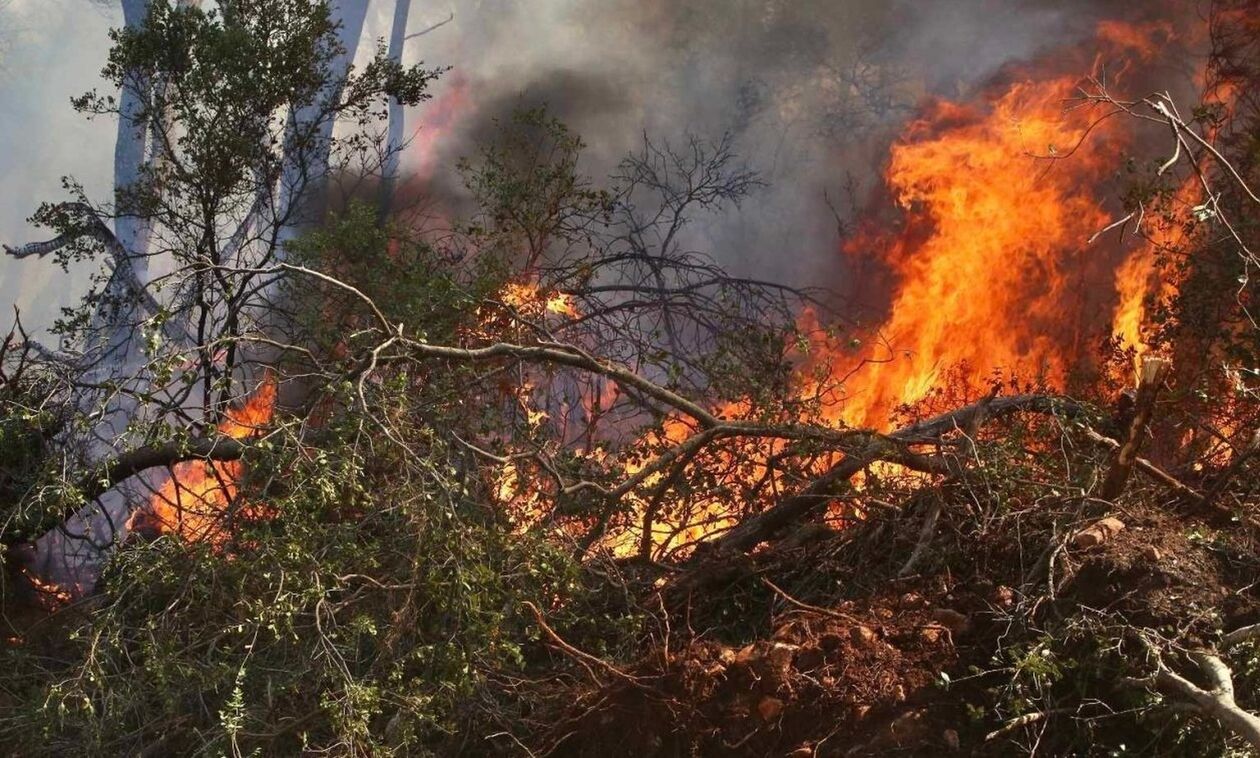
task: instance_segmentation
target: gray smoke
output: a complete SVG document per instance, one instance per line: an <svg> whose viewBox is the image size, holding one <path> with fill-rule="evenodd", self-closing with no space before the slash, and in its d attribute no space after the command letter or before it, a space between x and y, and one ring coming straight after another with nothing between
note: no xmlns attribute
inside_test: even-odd
<svg viewBox="0 0 1260 758"><path fill-rule="evenodd" d="M1006 64L1088 34L1097 18L1126 3L1036 0L583 0L479 0L432 2L415 0L409 26L414 33L451 17L452 21L408 43L406 61L455 67L434 89L438 101L453 87L463 87L467 102L433 148L440 167L470 153L490 123L523 105L545 104L589 143L584 170L599 180L647 133L657 140L680 141L689 133L713 139L732 132L741 156L770 184L736 213L695 222L689 230L688 246L708 252L736 273L804 285L840 286L836 211L843 221L851 193L862 195L877 175L887 144L924 95L963 96ZM9 35L8 53L0 68L0 177L0 240L22 243L39 235L23 221L40 201L60 199L59 176L72 174L98 198L108 198L114 124L86 122L71 111L67 99L94 86L107 49L106 29L121 22L115 8L86 0L13 0L0 20ZM68 280L49 262L0 262L0 306L21 305L30 320L43 325L81 290L91 269L76 270ZM387 36L394 0L371 0L373 12L364 34L369 40ZM423 129L428 114L424 105L408 114L407 132ZM433 177L437 185L454 186L450 174ZM359 56L371 54L373 44L363 44Z"/></svg>

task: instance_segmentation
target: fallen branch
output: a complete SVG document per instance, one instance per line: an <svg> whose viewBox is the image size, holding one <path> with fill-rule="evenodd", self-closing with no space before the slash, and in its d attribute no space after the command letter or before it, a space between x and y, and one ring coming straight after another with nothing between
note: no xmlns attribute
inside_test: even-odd
<svg viewBox="0 0 1260 758"><path fill-rule="evenodd" d="M1014 718L1007 722L997 729L987 734L984 738L984 742L990 742L1009 734L1025 726L1042 721L1052 715L1068 712L1068 709L1055 709L1053 710L1028 713Z"/></svg>
<svg viewBox="0 0 1260 758"><path fill-rule="evenodd" d="M918 562L935 533L936 525L943 507L942 499L938 497L933 499L930 509L921 528L916 545L908 559L898 572L896 577L901 578L910 574Z"/></svg>
<svg viewBox="0 0 1260 758"><path fill-rule="evenodd" d="M791 605L803 610L836 619L852 623L860 623L856 617L827 608L806 603L795 598L779 587L768 579L761 577L761 582Z"/></svg>
<svg viewBox="0 0 1260 758"><path fill-rule="evenodd" d="M1260 749L1260 717L1242 708L1236 704L1232 672L1219 656L1208 650L1198 650L1191 652L1191 656L1210 685L1210 689L1203 688L1165 666L1161 657L1148 640L1142 639L1150 650L1155 654L1156 670L1147 677L1126 679L1125 683L1135 686L1142 686L1179 696L1184 702L1203 715L1213 718L1248 742L1253 748Z"/></svg>
<svg viewBox="0 0 1260 758"><path fill-rule="evenodd" d="M1221 647L1227 649L1253 639L1260 638L1260 623L1257 623L1237 629L1224 635L1221 641Z"/></svg>
<svg viewBox="0 0 1260 758"><path fill-rule="evenodd" d="M1155 465L1148 460L1137 456L1133 463L1134 467L1158 482L1165 485L1179 494L1197 503L1207 503L1206 497ZM1121 444L1117 441L1101 434L1091 428L1085 427L1085 434L1090 440L1116 451L1121 448Z"/></svg>
<svg viewBox="0 0 1260 758"><path fill-rule="evenodd" d="M530 611L540 629L551 642L556 647L577 660L590 671L591 665L617 678L639 687L643 686L639 679L623 671L602 659L578 649L566 641L546 623L541 611L536 605L526 600L523 605ZM592 671L592 678L598 682Z"/></svg>
<svg viewBox="0 0 1260 758"><path fill-rule="evenodd" d="M229 461L241 459L247 447L241 440L227 437L169 442L163 445L143 447L121 455L106 462L93 473L82 478L75 488L85 502L92 502L125 480L148 469L172 466L179 463L193 460L216 461ZM77 505L68 511L50 515L33 529L33 533L41 534L68 520L78 509ZM25 536L17 533L5 533L3 540L4 544L15 544L25 540Z"/></svg>

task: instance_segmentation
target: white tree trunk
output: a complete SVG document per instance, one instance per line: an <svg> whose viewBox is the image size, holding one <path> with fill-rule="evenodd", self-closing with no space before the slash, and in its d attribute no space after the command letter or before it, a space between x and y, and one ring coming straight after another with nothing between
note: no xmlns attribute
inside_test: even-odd
<svg viewBox="0 0 1260 758"><path fill-rule="evenodd" d="M316 219L323 208L322 198L313 196L326 190L322 183L328 178L330 155L330 142L335 124L333 119L324 117L322 104L339 98L345 73L354 62L368 9L369 0L332 0L333 14L341 23L337 36L343 52L333 61L330 81L314 102L291 115L288 126L290 148L280 180L279 203L275 218L289 220L279 232L280 249L276 252L282 256L285 244L295 238L302 228ZM314 149L296 149L294 135L312 132L315 139L303 142L315 145Z"/></svg>
<svg viewBox="0 0 1260 758"><path fill-rule="evenodd" d="M389 101L386 151L382 167L382 183L378 199L378 220L383 223L391 210L399 170L405 123L405 109L395 97ZM389 58L401 65L406 39L406 31L411 3L411 0L396 0L388 51Z"/></svg>

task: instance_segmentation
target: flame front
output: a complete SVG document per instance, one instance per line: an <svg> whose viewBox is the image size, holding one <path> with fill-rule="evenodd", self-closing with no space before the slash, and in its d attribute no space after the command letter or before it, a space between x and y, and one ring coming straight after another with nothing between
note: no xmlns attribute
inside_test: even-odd
<svg viewBox="0 0 1260 758"><path fill-rule="evenodd" d="M886 428L896 407L921 401L945 382L946 374L970 395L984 391L983 382L1001 370L1063 390L1072 371L1088 364L1088 343L1113 332L1125 347L1144 348L1145 297L1156 286L1167 296L1175 291L1175 283L1159 280L1149 250L1138 250L1128 256L1107 237L1102 243L1090 243L1111 221L1113 212L1104 206L1107 184L1130 134L1119 119L1104 119L1096 109L1064 107L1081 93L1079 78L1027 76L973 104L933 101L893 147L884 180L904 217L900 226L861 233L845 244L846 256L877 256L895 280L884 324L862 341L877 347L858 356L825 341L816 345L808 363L833 365L851 375L830 418L854 426ZM1146 60L1173 36L1167 24L1128 25L1107 21L1097 29L1096 46L1124 60ZM1181 241L1173 227L1151 244L1166 247Z"/></svg>

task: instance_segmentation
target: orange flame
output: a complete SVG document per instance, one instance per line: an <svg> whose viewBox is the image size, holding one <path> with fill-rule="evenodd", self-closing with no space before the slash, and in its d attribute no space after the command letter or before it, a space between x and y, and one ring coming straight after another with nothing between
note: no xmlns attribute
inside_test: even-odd
<svg viewBox="0 0 1260 758"><path fill-rule="evenodd" d="M1085 189L1099 183L1109 167L1097 134L1083 141L1092 119L1088 113L1063 113L1062 102L1073 94L1076 80L1064 77L1045 82L1019 81L984 108L935 102L893 148L887 182L907 218L904 231L851 241L847 248L875 247L900 280L881 334L892 351L859 371L846 389L847 401L839 419L853 425L883 427L895 406L922 400L941 379L941 372L964 364L974 380L1000 368L1030 371L1060 383L1070 366L1062 348L1073 321L1077 293L1073 278L1082 268L1086 240L1107 223L1107 215ZM1070 159L1054 160L1070 151Z"/></svg>
<svg viewBox="0 0 1260 758"><path fill-rule="evenodd" d="M237 499L239 481L245 475L242 461L185 461L174 465L167 480L151 499L146 508L138 509L131 518L130 528L161 534L176 534L188 542L209 541L218 545L226 537L227 517ZM260 385L245 402L227 410L225 419L218 425L219 433L234 439L247 439L260 433L273 417L277 391L277 384L273 373L268 371ZM265 509L257 505L245 504L237 510L238 517L257 518L265 514Z"/></svg>
<svg viewBox="0 0 1260 758"><path fill-rule="evenodd" d="M893 280L887 315L876 335L843 346L820 328L810 310L800 316L801 331L815 336L797 374L799 399L818 401L827 422L885 429L897 407L922 401L945 383L972 395L988 390L983 382L1001 370L1063 389L1077 368L1089 363L1088 343L1110 332L1125 347L1146 350L1147 304L1153 292L1163 299L1175 295L1177 283L1157 269L1152 252L1181 244L1184 228L1175 224L1150 230L1150 245L1132 250L1091 242L1113 219L1104 199L1131 129L1124 119L1099 119L1100 112L1063 106L1080 95L1080 78L1030 72L1007 87L990 89L973 103L931 102L892 148L886 175L887 189L903 212L901 224L867 231L845 244L847 255L877 254ZM658 473L627 497L631 523L601 543L617 555L634 554L648 541L656 551L700 540L731 526L738 510L729 501L669 502L650 519L651 534L642 534L648 494L665 479ZM1176 32L1168 21L1132 25L1109 20L1096 28L1095 47L1122 61L1121 74L1160 56L1170 44L1184 45L1195 36ZM783 446L761 441L731 444L716 453L723 484L774 497L779 481L769 462ZM504 470L502 498L537 507L543 497L514 464ZM642 450L677 444L694 432L682 419L670 418L638 442ZM528 288L503 295L506 302L539 314L548 295ZM1188 184L1174 201L1188 207L1199 201ZM642 470L632 454L620 463L626 475ZM749 411L735 403L720 414L738 418ZM862 342L884 346L877 353L856 354ZM1113 69L1106 78L1114 86L1118 74Z"/></svg>
<svg viewBox="0 0 1260 758"><path fill-rule="evenodd" d="M520 283L509 283L504 288L500 295L503 302L527 315L537 315L545 312L572 317L579 315L573 296L562 292L545 292L535 285Z"/></svg>

